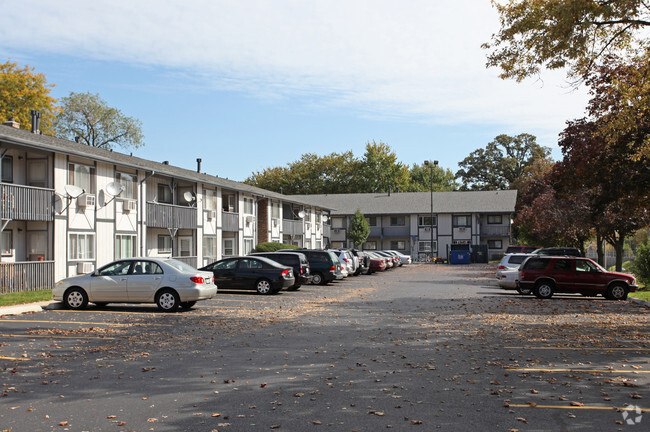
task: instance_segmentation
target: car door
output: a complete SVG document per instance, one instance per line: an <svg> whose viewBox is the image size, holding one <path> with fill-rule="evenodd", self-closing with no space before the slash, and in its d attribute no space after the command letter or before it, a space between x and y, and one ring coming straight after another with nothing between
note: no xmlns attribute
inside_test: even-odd
<svg viewBox="0 0 650 432"><path fill-rule="evenodd" d="M215 283L219 288L228 289L237 288L235 277L237 268L238 258L231 258L218 261L201 269L203 270L212 271L215 278Z"/></svg>
<svg viewBox="0 0 650 432"><path fill-rule="evenodd" d="M556 283L556 288L560 291L567 289L574 290L574 260L561 258L553 260L551 271L551 275Z"/></svg>
<svg viewBox="0 0 650 432"><path fill-rule="evenodd" d="M585 260L578 259L576 262L575 283L577 288L594 293L594 294L605 291L607 287L607 281L603 273L595 264L588 260L584 259Z"/></svg>
<svg viewBox="0 0 650 432"><path fill-rule="evenodd" d="M259 260L249 257L239 259L239 262L236 278L237 278L239 286L243 289L255 289L255 284L259 278L263 276L264 270L263 263Z"/></svg>
<svg viewBox="0 0 650 432"><path fill-rule="evenodd" d="M154 299L154 294L160 286L162 282L164 274L162 268L157 263L152 261L139 260L135 261L130 272L127 276L127 288L129 301L138 302L152 302Z"/></svg>
<svg viewBox="0 0 650 432"><path fill-rule="evenodd" d="M118 261L100 269L97 273L91 277L91 284L89 296L91 301L106 302L123 302L128 301L127 284L127 279L132 263L131 259L123 261Z"/></svg>

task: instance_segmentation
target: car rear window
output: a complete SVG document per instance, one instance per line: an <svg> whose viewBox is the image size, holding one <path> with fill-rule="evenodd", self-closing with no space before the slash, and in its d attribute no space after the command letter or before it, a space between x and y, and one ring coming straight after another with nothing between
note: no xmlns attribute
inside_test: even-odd
<svg viewBox="0 0 650 432"><path fill-rule="evenodd" d="M512 257L511 255L508 262L514 264L521 264L528 257L524 255L513 255Z"/></svg>
<svg viewBox="0 0 650 432"><path fill-rule="evenodd" d="M547 265L549 260L545 259L535 258L529 258L531 259L527 260L523 266L524 269L529 270L541 270L545 269Z"/></svg>

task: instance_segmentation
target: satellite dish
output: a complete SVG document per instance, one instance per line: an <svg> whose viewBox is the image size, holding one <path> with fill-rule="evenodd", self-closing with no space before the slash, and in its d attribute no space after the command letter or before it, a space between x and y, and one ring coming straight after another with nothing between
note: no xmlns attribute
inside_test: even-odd
<svg viewBox="0 0 650 432"><path fill-rule="evenodd" d="M189 203L193 202L195 199L195 198L192 192L188 191L184 193L184 199Z"/></svg>
<svg viewBox="0 0 650 432"><path fill-rule="evenodd" d="M127 188L125 186L118 182L110 182L106 187L106 192L108 195L113 197L118 196Z"/></svg>
<svg viewBox="0 0 650 432"><path fill-rule="evenodd" d="M299 211L298 215L300 218L304 218L306 214L304 210L300 210L302 211Z"/></svg>
<svg viewBox="0 0 650 432"><path fill-rule="evenodd" d="M326 215L322 215L322 220L323 222L327 222L328 220L328 216Z"/></svg>
<svg viewBox="0 0 650 432"><path fill-rule="evenodd" d="M84 189L83 188L68 184L64 186L66 193L69 198L77 198L84 193Z"/></svg>

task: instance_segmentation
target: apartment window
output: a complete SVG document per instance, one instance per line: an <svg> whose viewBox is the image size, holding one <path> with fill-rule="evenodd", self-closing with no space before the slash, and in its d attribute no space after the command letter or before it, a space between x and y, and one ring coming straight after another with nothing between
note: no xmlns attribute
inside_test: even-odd
<svg viewBox="0 0 650 432"><path fill-rule="evenodd" d="M428 252L437 251L437 241L433 241L433 250L431 247L431 241L419 241L418 244L418 251L421 252Z"/></svg>
<svg viewBox="0 0 650 432"><path fill-rule="evenodd" d="M454 215L453 218L453 227L470 227L471 225L471 216L469 215Z"/></svg>
<svg viewBox="0 0 650 432"><path fill-rule="evenodd" d="M136 244L137 244L135 235L126 235L118 234L115 238L115 259L131 258L137 255L136 250Z"/></svg>
<svg viewBox="0 0 650 432"><path fill-rule="evenodd" d="M217 256L217 238L215 237L203 237L203 254L204 258L209 257L213 258Z"/></svg>
<svg viewBox="0 0 650 432"><path fill-rule="evenodd" d="M418 225L422 227L426 227L437 226L437 216L426 215L426 216L422 215L418 217Z"/></svg>
<svg viewBox="0 0 650 432"><path fill-rule="evenodd" d="M204 210L216 210L217 206L216 208L217 196L216 191L207 189L204 189L204 197L203 206Z"/></svg>
<svg viewBox="0 0 650 432"><path fill-rule="evenodd" d="M390 219L390 225L393 226L405 226L406 222L406 220L405 216L392 216Z"/></svg>
<svg viewBox="0 0 650 432"><path fill-rule="evenodd" d="M366 219L368 222L369 226L377 226L377 218L374 216L369 216L371 217L366 217Z"/></svg>
<svg viewBox="0 0 650 432"><path fill-rule="evenodd" d="M171 236L162 234L158 236L158 253L161 254L171 254L172 252L172 240Z"/></svg>
<svg viewBox="0 0 650 432"><path fill-rule="evenodd" d="M123 185L125 187L124 191L120 194L120 198L133 199L137 199L137 191L136 187L137 181L136 175L118 172L116 174L116 181Z"/></svg>
<svg viewBox="0 0 650 432"><path fill-rule="evenodd" d="M243 254L246 255L252 252L253 248L253 239L244 239L244 250Z"/></svg>
<svg viewBox="0 0 650 432"><path fill-rule="evenodd" d="M68 248L70 260L93 260L95 257L94 251L95 239L95 233L69 233L69 241Z"/></svg>
<svg viewBox="0 0 650 432"><path fill-rule="evenodd" d="M75 163L69 163L68 180L68 184L70 184L82 188L87 193L95 194L95 168L91 166L83 165Z"/></svg>
<svg viewBox="0 0 650 432"><path fill-rule="evenodd" d="M246 214L253 215L254 213L254 202L252 198L244 198L244 213Z"/></svg>
<svg viewBox="0 0 650 432"><path fill-rule="evenodd" d="M157 185L157 202L161 203L172 204L173 202L173 198L171 188L166 184L161 183Z"/></svg>
<svg viewBox="0 0 650 432"><path fill-rule="evenodd" d="M311 249L311 239L306 239L305 242L305 248L307 249Z"/></svg>
<svg viewBox="0 0 650 432"><path fill-rule="evenodd" d="M320 250L322 249L322 244L321 240L316 240L315 243L315 249Z"/></svg>
<svg viewBox="0 0 650 432"><path fill-rule="evenodd" d="M280 217L280 204L275 202L271 204L271 217L274 219L279 219Z"/></svg>
<svg viewBox="0 0 650 432"><path fill-rule="evenodd" d="M27 231L27 244L28 260L33 261L45 258L47 249L47 231Z"/></svg>
<svg viewBox="0 0 650 432"><path fill-rule="evenodd" d="M488 215L487 218L487 223L490 224L502 224L502 215Z"/></svg>
<svg viewBox="0 0 650 432"><path fill-rule="evenodd" d="M371 241L363 244L363 249L366 250L377 250L377 245L375 241Z"/></svg>
<svg viewBox="0 0 650 432"><path fill-rule="evenodd" d="M391 249L394 250L405 250L406 248L406 242L404 241L391 241L390 246Z"/></svg>
<svg viewBox="0 0 650 432"><path fill-rule="evenodd" d="M487 241L488 245L488 249L502 249L502 240L489 240Z"/></svg>
<svg viewBox="0 0 650 432"><path fill-rule="evenodd" d="M322 220L322 218L320 217L322 217L321 213L316 213L316 214L315 218L316 216L315 222L318 224L320 224Z"/></svg>
<svg viewBox="0 0 650 432"><path fill-rule="evenodd" d="M1 164L1 182L12 183L13 181L13 156L3 156Z"/></svg>
<svg viewBox="0 0 650 432"><path fill-rule="evenodd" d="M234 239L230 238L231 239L223 239L223 255L226 256L230 256L234 255Z"/></svg>
<svg viewBox="0 0 650 432"><path fill-rule="evenodd" d="M48 183L48 168L47 159L37 158L39 159L27 159L27 178L29 186L40 187L47 187ZM4 167L3 170L4 173Z"/></svg>
<svg viewBox="0 0 650 432"><path fill-rule="evenodd" d="M344 218L336 217L338 218L332 218L332 228L343 228L344 226Z"/></svg>
<svg viewBox="0 0 650 432"><path fill-rule="evenodd" d="M236 212L236 196L233 194L224 194L222 198L222 210L226 212Z"/></svg>
<svg viewBox="0 0 650 432"><path fill-rule="evenodd" d="M1 236L0 246L1 250L1 256L11 256L13 248L13 231L9 230L5 230L7 231L2 231Z"/></svg>

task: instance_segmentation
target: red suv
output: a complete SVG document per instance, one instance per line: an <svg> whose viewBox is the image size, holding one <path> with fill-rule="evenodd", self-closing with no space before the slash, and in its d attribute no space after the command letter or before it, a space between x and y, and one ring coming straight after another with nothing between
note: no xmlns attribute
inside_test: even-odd
<svg viewBox="0 0 650 432"><path fill-rule="evenodd" d="M572 293L578 293L588 296L595 296L601 294L606 298L612 300L625 300L629 292L637 291L638 287L634 276L627 274L607 271L595 262L587 258L568 256L532 256L525 260L520 267L518 285L517 290L522 294L532 294L541 299L547 299L552 297L555 292Z"/></svg>

